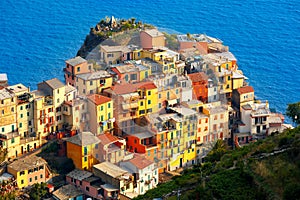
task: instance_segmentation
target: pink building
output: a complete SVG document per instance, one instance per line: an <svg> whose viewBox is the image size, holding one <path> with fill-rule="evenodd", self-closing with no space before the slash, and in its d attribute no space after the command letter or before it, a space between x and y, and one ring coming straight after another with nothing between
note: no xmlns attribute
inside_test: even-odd
<svg viewBox="0 0 300 200"><path fill-rule="evenodd" d="M153 49L155 47L164 47L165 45L165 39L164 34L159 31L156 29L151 29L147 30L144 30L140 32L140 35L141 45L143 49Z"/></svg>
<svg viewBox="0 0 300 200"><path fill-rule="evenodd" d="M92 64L88 64L87 60L86 60L79 56L75 57L66 61L65 60L66 66L64 69L65 74L65 78L66 84L71 84L69 85L75 86L76 80L76 75L78 74L82 74L91 72L93 69Z"/></svg>

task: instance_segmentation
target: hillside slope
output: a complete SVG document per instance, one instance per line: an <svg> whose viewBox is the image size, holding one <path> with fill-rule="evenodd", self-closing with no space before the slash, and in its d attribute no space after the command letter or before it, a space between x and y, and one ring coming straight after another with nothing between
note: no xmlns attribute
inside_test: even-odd
<svg viewBox="0 0 300 200"><path fill-rule="evenodd" d="M207 157L204 164L185 170L182 176L173 177L171 181L160 185L155 189L149 191L144 195L135 199L149 199L161 197L164 199L177 199L179 190L180 199L300 199L300 127L291 130L287 130L283 133L273 135L264 140L259 141L239 149L233 150L229 150L220 140Z"/></svg>

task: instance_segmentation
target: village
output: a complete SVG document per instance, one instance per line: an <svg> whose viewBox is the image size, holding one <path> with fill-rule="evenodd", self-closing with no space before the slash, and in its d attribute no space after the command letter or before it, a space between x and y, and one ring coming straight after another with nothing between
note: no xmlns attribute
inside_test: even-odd
<svg viewBox="0 0 300 200"><path fill-rule="evenodd" d="M1 185L0 196L17 189L23 190L37 183L47 183L53 199L131 199L157 186L164 173L178 173L183 169L203 162L205 157L217 140L223 140L233 148L238 148L249 143L262 139L275 132L279 133L288 127L284 122L284 115L272 111L267 100L263 101L255 98L254 88L248 84L247 78L239 68L237 60L221 40L202 34L176 34L177 49L169 49L165 34L154 27L144 27L133 20L126 23L112 17L104 23L104 29L111 32L115 27L124 31L124 23L137 28L139 44L121 45L100 44L93 51L93 59L76 56L65 61L64 74L65 83L57 78L43 81L37 85L37 89L32 91L22 84L9 85L7 74L0 74L0 132L1 164L0 179ZM65 175L65 184L55 187L54 174L46 160L34 153L51 143L57 144L57 157L64 156L72 160L75 168ZM103 31L99 24L95 31Z"/></svg>

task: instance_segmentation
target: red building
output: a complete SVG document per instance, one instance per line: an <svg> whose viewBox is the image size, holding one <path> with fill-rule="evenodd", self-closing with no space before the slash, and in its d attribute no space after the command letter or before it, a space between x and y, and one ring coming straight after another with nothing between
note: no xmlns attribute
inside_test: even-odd
<svg viewBox="0 0 300 200"><path fill-rule="evenodd" d="M207 75L203 72L196 72L198 73L188 74L192 82L193 92L193 98L201 101L205 103L208 99L208 79Z"/></svg>

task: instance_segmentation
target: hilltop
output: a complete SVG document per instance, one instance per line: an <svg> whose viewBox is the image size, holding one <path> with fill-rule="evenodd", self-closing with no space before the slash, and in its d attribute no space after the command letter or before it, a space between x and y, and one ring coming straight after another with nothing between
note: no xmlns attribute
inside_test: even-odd
<svg viewBox="0 0 300 200"><path fill-rule="evenodd" d="M251 144L235 150L229 150L220 140L206 158L206 162L188 169L183 172L182 176L176 176L169 182L160 185L156 188L147 192L146 194L135 199L151 199L157 197L165 197L162 199L176 199L178 191L180 189L180 199L299 199L300 195L300 127L287 130L278 135L274 134L266 139Z"/></svg>

